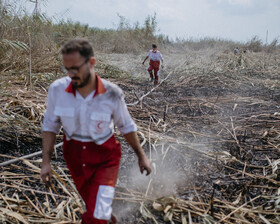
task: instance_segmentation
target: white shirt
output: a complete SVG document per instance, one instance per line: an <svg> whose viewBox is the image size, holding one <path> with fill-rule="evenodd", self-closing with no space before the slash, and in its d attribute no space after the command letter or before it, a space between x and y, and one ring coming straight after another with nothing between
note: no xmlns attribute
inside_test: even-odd
<svg viewBox="0 0 280 224"><path fill-rule="evenodd" d="M160 52L156 50L156 52L153 52L153 50L150 50L147 56L150 57L151 60L154 61L158 61L163 60L163 58Z"/></svg>
<svg viewBox="0 0 280 224"><path fill-rule="evenodd" d="M84 98L75 90L72 87L71 79L68 77L61 78L52 83L48 91L47 106L43 123L43 131L58 133L62 125L67 140L73 139L84 142L94 141L96 144L100 145L107 141L113 134L114 130L114 124L118 127L119 131L123 134L137 131L137 128L128 111L124 99L122 91L118 86L97 76L97 86L96 90Z"/></svg>

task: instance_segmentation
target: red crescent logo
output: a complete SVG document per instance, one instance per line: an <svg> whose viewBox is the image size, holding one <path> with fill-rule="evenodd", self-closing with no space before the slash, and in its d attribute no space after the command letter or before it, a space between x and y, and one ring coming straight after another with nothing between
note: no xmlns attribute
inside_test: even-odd
<svg viewBox="0 0 280 224"><path fill-rule="evenodd" d="M102 121L101 121L97 123L97 127L98 129L102 129L102 127L100 126L102 123Z"/></svg>

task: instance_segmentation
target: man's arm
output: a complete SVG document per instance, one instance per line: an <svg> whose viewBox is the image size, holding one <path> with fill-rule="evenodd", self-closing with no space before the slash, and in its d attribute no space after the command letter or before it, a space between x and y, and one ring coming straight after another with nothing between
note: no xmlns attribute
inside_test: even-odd
<svg viewBox="0 0 280 224"><path fill-rule="evenodd" d="M164 68L164 59L161 53L159 52L158 51L161 62L161 67Z"/></svg>
<svg viewBox="0 0 280 224"><path fill-rule="evenodd" d="M142 173L143 173L145 169L147 171L146 175L149 175L151 172L150 162L140 144L139 139L136 132L131 132L127 134L124 134L124 136L126 140L133 149L136 154L138 158L138 162L141 174Z"/></svg>
<svg viewBox="0 0 280 224"><path fill-rule="evenodd" d="M142 64L144 65L145 61L150 57L148 56L147 55Z"/></svg>
<svg viewBox="0 0 280 224"><path fill-rule="evenodd" d="M54 149L54 147L56 139L56 134L52 132L49 132L43 131L42 136L42 140L43 150L42 157L41 172L41 176L42 180L45 184L49 184L51 181L52 177L51 168L51 163L50 165L51 160L51 156Z"/></svg>

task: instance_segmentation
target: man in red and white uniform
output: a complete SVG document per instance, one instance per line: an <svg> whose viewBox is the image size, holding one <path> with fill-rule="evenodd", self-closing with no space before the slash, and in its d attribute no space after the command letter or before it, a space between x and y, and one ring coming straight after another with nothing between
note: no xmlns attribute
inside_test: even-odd
<svg viewBox="0 0 280 224"><path fill-rule="evenodd" d="M41 177L44 183L48 184L52 177L51 166L50 161L57 135L62 125L64 130L63 150L63 154L78 191L85 202L87 210L82 216L82 224L104 224L117 222L116 217L112 215L112 208L111 206L114 195L114 189L117 179L121 155L121 150L120 143L115 139L114 132L114 124L119 130L134 150L138 158L138 163L142 174L145 169L147 175L151 173L150 163L143 150L140 144L136 133L137 128L128 111L124 98L122 90L116 85L99 77L94 70L96 60L94 56L92 47L88 41L83 39L75 39L66 43L62 49L63 64L68 76L57 80L51 84L48 92L47 105L42 129L43 157L41 172Z"/></svg>
<svg viewBox="0 0 280 224"><path fill-rule="evenodd" d="M145 62L149 57L150 59L148 71L150 75L151 81L155 81L154 82L155 87L158 83L158 73L160 65L160 60L161 62L162 69L164 67L163 62L163 57L161 53L157 50L157 46L154 44L152 44L152 50L150 50L147 56L144 60L142 64L144 65Z"/></svg>

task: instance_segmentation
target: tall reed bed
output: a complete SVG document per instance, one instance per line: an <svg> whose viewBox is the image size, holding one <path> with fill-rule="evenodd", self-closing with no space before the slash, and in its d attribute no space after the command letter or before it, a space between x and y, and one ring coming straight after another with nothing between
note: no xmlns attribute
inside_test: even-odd
<svg viewBox="0 0 280 224"><path fill-rule="evenodd" d="M186 50L198 51L206 49L212 49L225 52L231 51L236 47L256 52L265 51L269 53L273 53L279 49L279 44L278 39L273 40L270 44L263 44L259 37L253 37L248 43L240 43L216 38L188 39L179 39L171 40L168 36L161 34L157 34L158 28L156 14L146 17L143 24L136 22L132 26L124 16L119 15L119 23L116 29L102 29L88 26L79 22L62 20L55 22L55 18L50 18L44 14L38 12L31 14L25 10L23 1L2 1L0 3L0 74L9 71L29 75L37 73L55 72L59 70L60 63L59 50L62 44L68 39L78 37L84 37L89 39L92 43L96 51L107 53L131 53L138 54L142 53L150 48L152 43L156 43L167 52L171 51Z"/></svg>

